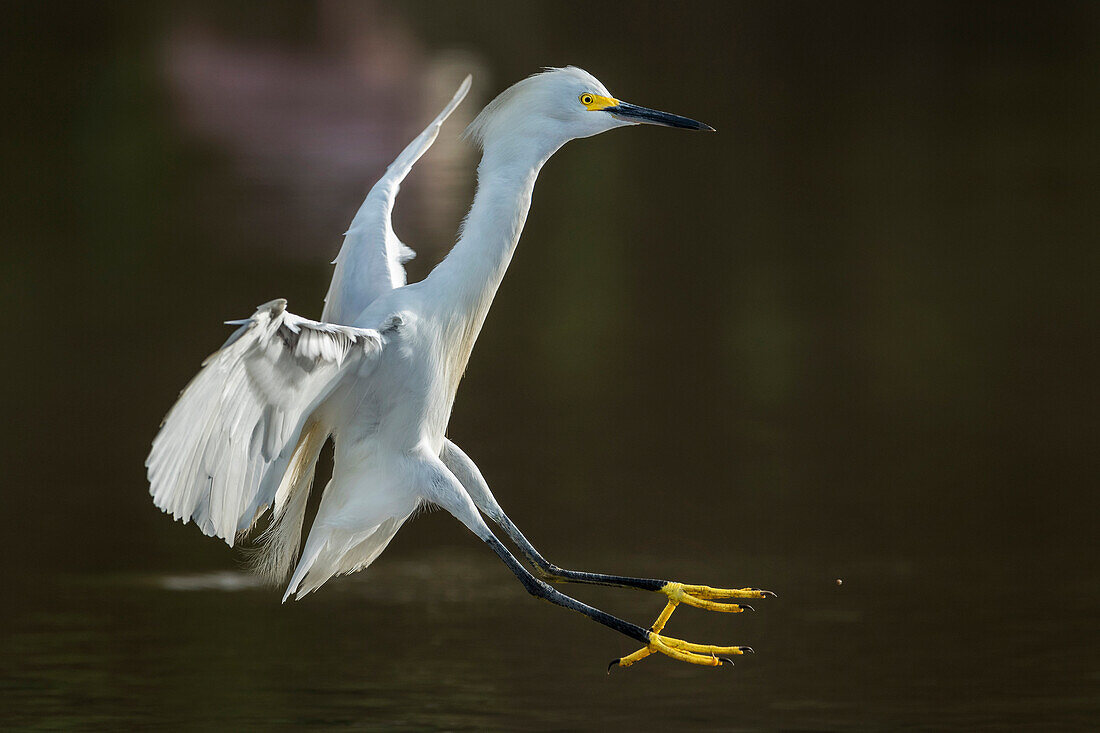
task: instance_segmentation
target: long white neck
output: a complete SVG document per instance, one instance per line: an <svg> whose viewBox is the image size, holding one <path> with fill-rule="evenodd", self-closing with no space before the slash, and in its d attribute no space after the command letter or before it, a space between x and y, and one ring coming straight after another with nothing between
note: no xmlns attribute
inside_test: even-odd
<svg viewBox="0 0 1100 733"><path fill-rule="evenodd" d="M487 145L478 169L477 190L459 240L448 255L424 281L432 293L434 302L446 309L450 320L460 321L467 332L471 348L511 260L522 231L531 203L532 193L538 173L552 152L521 151Z"/></svg>

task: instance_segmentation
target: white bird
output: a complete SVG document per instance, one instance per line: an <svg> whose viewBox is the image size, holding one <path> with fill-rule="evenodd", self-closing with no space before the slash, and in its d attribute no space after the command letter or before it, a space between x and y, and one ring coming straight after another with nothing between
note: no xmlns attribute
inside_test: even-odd
<svg viewBox="0 0 1100 733"><path fill-rule="evenodd" d="M492 548L533 595L581 613L645 645L635 653L611 662L625 667L654 652L696 664L721 666L724 656L752 651L748 647L693 644L659 634L679 602L710 610L738 612L752 607L720 601L774 595L754 588L724 589L561 569L545 560L502 510L473 461L445 436L456 392L477 337L521 235L538 173L551 156L568 141L639 123L713 131L700 122L618 101L596 78L579 68L567 67L538 73L506 89L479 114L465 132L482 150L476 195L454 248L422 282L407 284L403 263L414 255L394 234L390 215L402 180L433 143L443 123L470 89L469 76L434 121L403 150L370 192L348 228L319 322L292 314L281 299L260 306L213 354L167 414L146 462L151 495L157 507L232 545L270 511L270 522L259 538L258 569L277 580L291 576L283 600L308 595L334 576L370 566L417 507L430 504L444 508ZM564 595L547 583L563 581L637 588L666 595L667 606L650 630L620 619ZM319 451L330 436L336 445L333 472L299 558L304 515ZM482 515L504 531L532 567L533 575L495 536Z"/></svg>

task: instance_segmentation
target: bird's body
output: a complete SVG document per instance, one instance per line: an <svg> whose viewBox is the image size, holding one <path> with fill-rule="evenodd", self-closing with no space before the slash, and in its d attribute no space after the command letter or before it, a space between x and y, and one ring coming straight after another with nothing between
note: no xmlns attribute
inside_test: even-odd
<svg viewBox="0 0 1100 733"><path fill-rule="evenodd" d="M394 235L389 218L400 183L437 136L441 124L469 90L469 78L435 121L405 149L370 193L352 223L339 256L320 323L292 315L279 300L262 306L210 359L168 415L147 462L153 497L159 507L231 543L270 507L272 520L261 536L258 567L274 577L285 577L297 555L314 465L326 438L335 441L334 469L284 597L302 597L336 575L362 569L375 560L408 517L425 503L445 508L491 546L534 594L581 612L647 644L647 649L698 663L718 664L697 652L740 654L741 647L706 647L677 642L647 631L572 600L530 575L495 537L481 515L501 526L543 578L660 590L669 597L668 613L681 601L733 612L741 607L705 599L761 596L759 591L732 591L562 570L545 562L502 511L472 461L444 436L458 386L485 318L519 240L539 170L566 141L639 121L706 130L700 123L618 102L588 73L571 67L534 76L504 91L472 124L468 133L483 147L476 196L459 238L449 255L422 282L406 285L403 262L413 254Z"/></svg>
<svg viewBox="0 0 1100 733"><path fill-rule="evenodd" d="M335 573L351 571L372 560L421 503L442 503L431 474L443 449L445 434L457 390L475 342L517 244L530 203L535 179L545 159L532 156L495 164L493 156L479 171L480 189L462 235L452 252L425 280L384 291L349 323L366 329L380 324L387 343L369 376L353 376L322 406L320 416L336 445L335 470L287 594L309 592ZM349 312L337 298L344 290L330 290L325 312ZM342 280L342 258L338 258L334 281Z"/></svg>

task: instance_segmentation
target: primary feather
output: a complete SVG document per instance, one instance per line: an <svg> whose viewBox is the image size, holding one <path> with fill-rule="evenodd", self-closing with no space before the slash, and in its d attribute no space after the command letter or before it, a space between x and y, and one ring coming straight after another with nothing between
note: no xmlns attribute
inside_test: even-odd
<svg viewBox="0 0 1100 733"><path fill-rule="evenodd" d="M168 413L146 461L154 504L181 521L194 521L204 533L222 538L232 547L237 533L247 529L264 509L272 504L306 420L351 369L359 369L381 351L381 336L377 331L315 322L285 311L285 300L276 300L259 307L218 352L211 355Z"/></svg>

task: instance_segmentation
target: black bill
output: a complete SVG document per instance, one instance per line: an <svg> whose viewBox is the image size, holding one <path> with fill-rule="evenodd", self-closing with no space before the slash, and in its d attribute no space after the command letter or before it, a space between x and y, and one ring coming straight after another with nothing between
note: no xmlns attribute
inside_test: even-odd
<svg viewBox="0 0 1100 733"><path fill-rule="evenodd" d="M608 107L603 110L624 121L659 125L685 129L705 131L716 131L710 126L689 118L647 108L623 102L615 106Z"/></svg>

